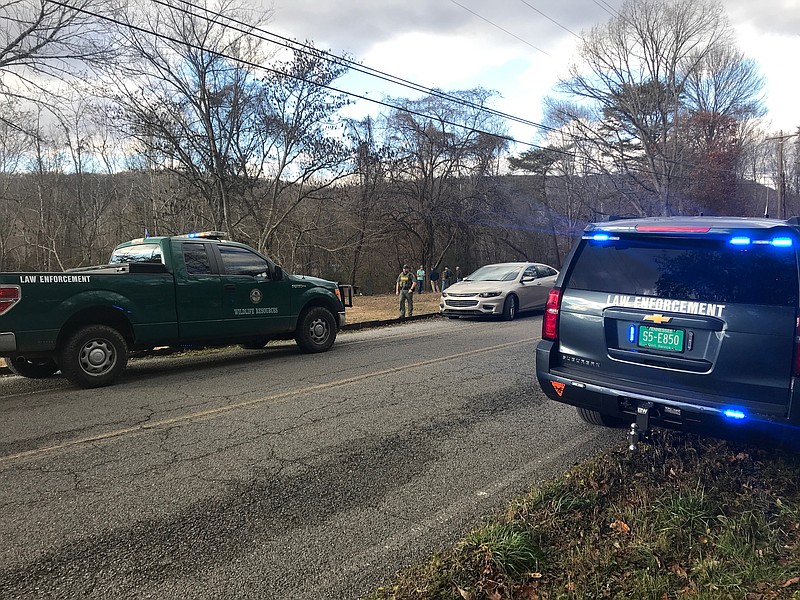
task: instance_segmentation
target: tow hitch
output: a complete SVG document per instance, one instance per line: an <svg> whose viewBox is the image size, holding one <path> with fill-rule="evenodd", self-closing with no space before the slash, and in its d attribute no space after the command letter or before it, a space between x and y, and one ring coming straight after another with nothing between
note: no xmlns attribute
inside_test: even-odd
<svg viewBox="0 0 800 600"><path fill-rule="evenodd" d="M637 412L636 421L631 424L627 437L629 451L636 451L638 447L638 442L649 442L651 438L651 431L649 423L650 413L654 406L652 402L643 402L637 406Z"/></svg>

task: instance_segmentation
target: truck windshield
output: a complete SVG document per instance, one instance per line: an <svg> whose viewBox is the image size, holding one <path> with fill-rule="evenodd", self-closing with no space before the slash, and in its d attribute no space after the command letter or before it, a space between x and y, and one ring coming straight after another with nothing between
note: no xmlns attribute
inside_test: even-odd
<svg viewBox="0 0 800 600"><path fill-rule="evenodd" d="M152 263L163 264L160 245L158 244L137 244L118 248L114 250L108 264L131 263Z"/></svg>

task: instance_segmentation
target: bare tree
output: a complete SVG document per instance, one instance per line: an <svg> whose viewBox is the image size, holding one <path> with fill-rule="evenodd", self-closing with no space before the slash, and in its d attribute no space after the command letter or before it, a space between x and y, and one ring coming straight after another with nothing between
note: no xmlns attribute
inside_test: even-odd
<svg viewBox="0 0 800 600"><path fill-rule="evenodd" d="M673 194L682 174L683 152L676 130L679 126L688 88L692 82L700 81L698 73L709 69L731 44L731 30L721 4L715 0L628 0L610 22L587 33L580 44L581 63L571 66L569 77L561 82L562 89L593 109L592 122L587 123L584 134L592 139L608 165L633 177L644 193L635 201L634 208L640 213L670 214L673 210ZM727 103L743 105L747 102L740 97ZM703 92L702 87L694 86L697 93Z"/></svg>
<svg viewBox="0 0 800 600"><path fill-rule="evenodd" d="M109 0L78 0L67 3L50 0L11 0L0 3L0 94L30 99L32 95L53 94L53 89L45 83L55 80L61 82L75 79L84 67L104 63L113 56L114 44L108 34L109 29L101 17L108 15L111 9ZM0 113L0 119L15 127L14 122Z"/></svg>
<svg viewBox="0 0 800 600"><path fill-rule="evenodd" d="M262 250L277 251L273 244L278 230L301 204L309 200L322 200L332 197L332 186L350 173L351 152L342 136L339 110L348 103L343 95L331 90L332 83L347 72L347 66L329 59L327 54L306 44L304 50L296 50L291 60L277 64L269 76L261 81L255 101L254 127L255 137L252 143L257 150L256 169L251 173L258 183L250 188L246 197L248 214L255 226L253 245Z"/></svg>
<svg viewBox="0 0 800 600"><path fill-rule="evenodd" d="M355 173L358 178L358 184L354 190L353 212L350 226L353 231L351 241L353 249L350 278L351 285L356 285L360 264L365 251L373 241L382 239L389 229L389 225L385 219L379 219L386 194L387 165L390 149L379 144L376 138L373 118L367 117L361 121L349 123L350 135L354 142L356 155L356 168Z"/></svg>
<svg viewBox="0 0 800 600"><path fill-rule="evenodd" d="M127 25L119 30L130 53L125 67L110 74L115 87L113 109L126 124L128 136L136 140L155 168L169 170L207 204L210 226L232 232L231 201L242 181L248 179L254 112L252 104L258 92L255 71L265 58L259 39L250 34L268 17L263 13L252 20L252 13L231 0L225 0L217 11L206 10L205 4L192 6L177 0L158 4L145 4L127 15ZM245 16L253 22L247 27L231 27L229 19L234 18L240 23Z"/></svg>
<svg viewBox="0 0 800 600"><path fill-rule="evenodd" d="M408 239L414 242L405 252L417 254L425 265L435 265L440 262L461 231L466 232L471 214L483 200L480 182L495 171L501 154L508 146L504 125L489 111L483 110L495 93L480 89L432 95L416 100L394 99L391 103L401 108L391 111L383 123L386 133L386 143L391 149L393 158L390 174L393 192L394 208L391 220L397 231L404 231Z"/></svg>
<svg viewBox="0 0 800 600"><path fill-rule="evenodd" d="M24 179L17 174L21 169L31 139L23 131L28 129L26 123L30 121L31 115L19 109L17 102L0 99L0 112L7 117L0 121L0 221L3 225L0 229L0 271L6 270L10 257L22 242L25 223L24 209L27 198ZM13 128L8 121L16 123Z"/></svg>

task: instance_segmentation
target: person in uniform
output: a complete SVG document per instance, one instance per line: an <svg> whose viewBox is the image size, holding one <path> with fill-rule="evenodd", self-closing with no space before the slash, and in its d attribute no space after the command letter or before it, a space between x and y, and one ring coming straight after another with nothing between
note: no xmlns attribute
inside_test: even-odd
<svg viewBox="0 0 800 600"><path fill-rule="evenodd" d="M410 268L408 264L404 264L402 270L397 279L396 286L396 295L400 297L399 304L399 315L402 320L406 315L406 302L408 305L408 317L413 316L413 293L416 286L416 281L415 274L411 272Z"/></svg>

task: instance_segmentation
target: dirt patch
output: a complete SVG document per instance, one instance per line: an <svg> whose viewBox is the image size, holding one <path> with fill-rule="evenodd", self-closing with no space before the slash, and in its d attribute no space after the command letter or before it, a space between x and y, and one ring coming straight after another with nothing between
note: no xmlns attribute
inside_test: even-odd
<svg viewBox="0 0 800 600"><path fill-rule="evenodd" d="M346 309L347 323L356 323L377 320L387 320L399 318L399 298L393 294L388 295L358 296L353 296L353 306ZM439 305L440 295L435 293L414 294L414 315L435 314L439 312Z"/></svg>

